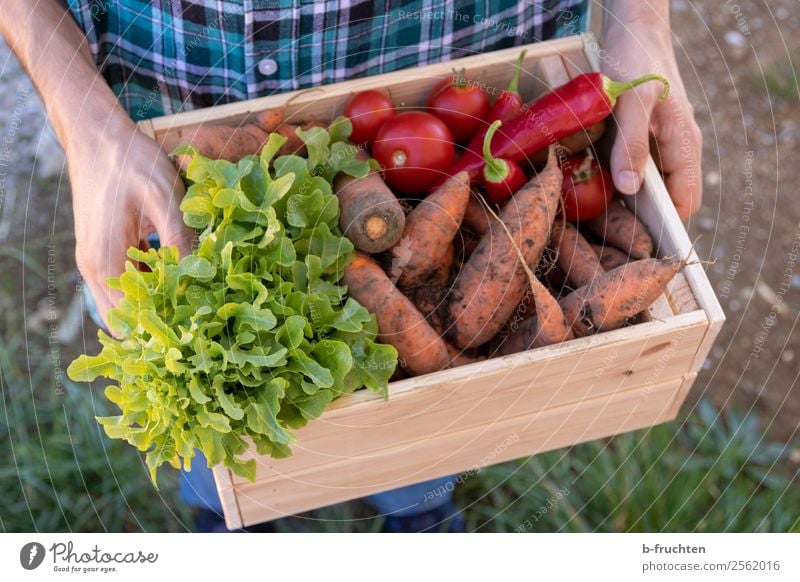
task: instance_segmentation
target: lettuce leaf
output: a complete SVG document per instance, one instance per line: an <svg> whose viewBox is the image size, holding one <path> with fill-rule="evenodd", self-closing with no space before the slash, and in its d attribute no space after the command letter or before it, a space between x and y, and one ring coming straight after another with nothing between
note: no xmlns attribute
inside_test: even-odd
<svg viewBox="0 0 800 582"><path fill-rule="evenodd" d="M369 163L357 158L358 149L347 141L351 128L348 120L339 118L328 131L317 127L297 133L306 143L309 157L275 156L286 138L272 133L260 156L249 156L236 163L205 158L189 147L180 151L193 157L186 172L187 190L181 205L185 223L198 231L199 243L191 255L179 257L176 247L128 251L131 260L147 265L149 272L138 271L130 261L123 274L109 283L125 295L108 319L120 340L99 332L102 349L98 355L81 355L67 368L72 380L90 382L103 377L118 383L106 387L104 395L120 409L120 415L96 418L110 438L125 440L143 453L154 484L160 465L189 469L197 448L205 454L210 466L221 463L246 479L255 479L255 461L241 459L251 440L260 453L282 458L291 453L295 429L320 416L330 401L363 387L385 395L398 358L393 347L376 343L377 329L374 315L347 295L338 281L345 266L354 256L354 247L338 227L339 207L330 182L340 170L356 177L369 172Z"/></svg>

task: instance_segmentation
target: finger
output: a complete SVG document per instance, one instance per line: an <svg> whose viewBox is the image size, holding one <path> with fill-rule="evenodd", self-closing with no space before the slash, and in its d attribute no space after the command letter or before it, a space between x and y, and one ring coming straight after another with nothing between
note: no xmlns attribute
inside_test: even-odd
<svg viewBox="0 0 800 582"><path fill-rule="evenodd" d="M612 147L610 163L615 188L624 194L634 194L640 189L645 166L649 155L649 136L651 116L658 100L659 93L648 86L643 86L634 91L623 94L619 99L614 114L617 125L617 133Z"/></svg>
<svg viewBox="0 0 800 582"><path fill-rule="evenodd" d="M158 197L162 202L156 206L153 202L156 198L152 198L145 210L153 224L159 237L161 246L177 246L181 257L188 255L192 252L195 234L183 221L183 216L179 206L185 192L184 187L176 172L170 195L164 201L164 197Z"/></svg>
<svg viewBox="0 0 800 582"><path fill-rule="evenodd" d="M105 327L113 333L114 331L109 324L108 311L118 303L122 296L120 291L109 287L108 278L120 276L124 271L127 258L126 245L123 241L124 237L119 237L113 237L102 247L93 244L91 248L77 248L76 253L76 262L85 282L88 287L96 306L97 312Z"/></svg>
<svg viewBox="0 0 800 582"><path fill-rule="evenodd" d="M664 104L672 110L666 111L660 107L656 110L654 129L658 152L660 168L666 176L666 186L681 219L685 220L699 210L702 200L702 175L701 171L702 153L702 135L694 119L690 108L677 104Z"/></svg>

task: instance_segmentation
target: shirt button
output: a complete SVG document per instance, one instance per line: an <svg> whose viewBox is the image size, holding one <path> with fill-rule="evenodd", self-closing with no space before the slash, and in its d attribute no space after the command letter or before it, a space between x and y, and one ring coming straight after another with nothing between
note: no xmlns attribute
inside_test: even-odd
<svg viewBox="0 0 800 582"><path fill-rule="evenodd" d="M272 59L264 59L259 62L257 66L259 73L265 76L269 76L274 74L277 70L278 66L276 61Z"/></svg>

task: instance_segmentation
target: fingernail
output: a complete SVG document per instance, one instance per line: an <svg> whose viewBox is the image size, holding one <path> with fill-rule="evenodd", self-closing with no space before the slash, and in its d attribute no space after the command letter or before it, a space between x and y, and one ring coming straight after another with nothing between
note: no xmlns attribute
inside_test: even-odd
<svg viewBox="0 0 800 582"><path fill-rule="evenodd" d="M639 175L635 172L631 171L622 171L617 174L616 186L623 194L635 194L639 190L641 182Z"/></svg>

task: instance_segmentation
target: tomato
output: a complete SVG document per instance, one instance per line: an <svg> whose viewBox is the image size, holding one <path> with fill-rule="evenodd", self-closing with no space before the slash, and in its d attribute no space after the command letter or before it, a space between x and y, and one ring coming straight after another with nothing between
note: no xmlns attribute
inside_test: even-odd
<svg viewBox="0 0 800 582"><path fill-rule="evenodd" d="M566 220L575 221L586 221L597 217L603 213L613 195L613 183L609 172L595 158L582 155L569 157L562 165L563 179L562 193L564 201L564 212Z"/></svg>
<svg viewBox="0 0 800 582"><path fill-rule="evenodd" d="M437 85L429 97L427 104L430 111L445 123L450 130L455 141L459 143L467 141L484 121L484 119L490 108L490 100L488 94L480 87L473 84L461 77L447 78Z"/></svg>
<svg viewBox="0 0 800 582"><path fill-rule="evenodd" d="M384 169L386 183L395 191L404 194L421 194L428 191L450 166L455 156L455 149L450 131L443 122L429 113L418 111L407 111L399 114L386 122L379 130L373 142L371 151L373 156Z"/></svg>
<svg viewBox="0 0 800 582"><path fill-rule="evenodd" d="M396 115L395 108L390 98L386 93L376 90L368 90L353 94L345 105L343 113L352 123L353 129L350 139L357 144L369 144L382 124Z"/></svg>

